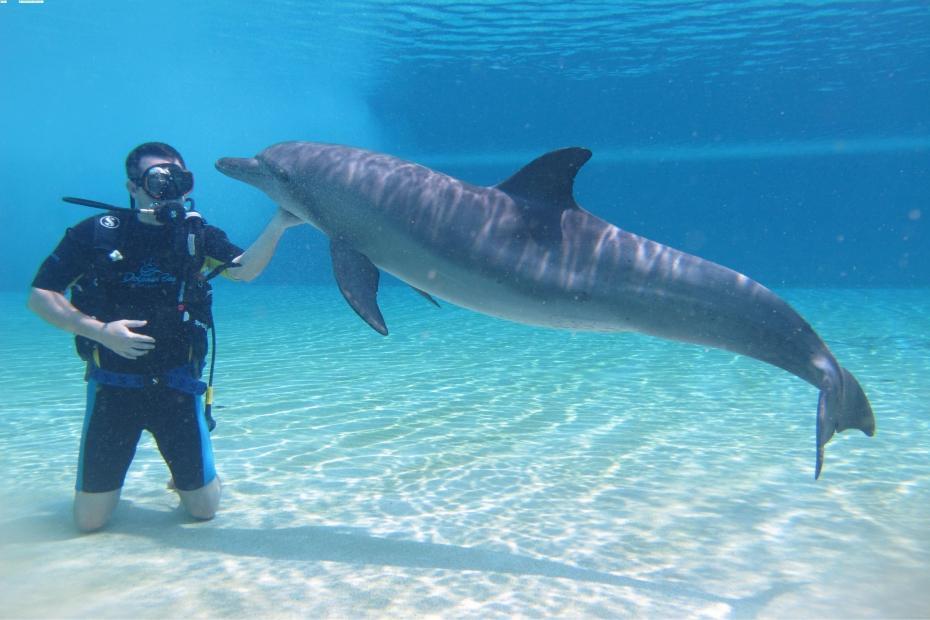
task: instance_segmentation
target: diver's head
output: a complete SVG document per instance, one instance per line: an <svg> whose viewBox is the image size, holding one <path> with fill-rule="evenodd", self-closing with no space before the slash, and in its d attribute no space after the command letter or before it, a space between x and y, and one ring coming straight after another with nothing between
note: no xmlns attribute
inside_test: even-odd
<svg viewBox="0 0 930 620"><path fill-rule="evenodd" d="M148 223L171 223L184 220L184 202L190 200L187 196L193 188L193 175L186 169L183 158L177 150L166 144L158 142L150 142L139 145L130 152L126 159L127 186L133 207L138 209L151 210L151 219L140 212L141 221L153 220Z"/></svg>

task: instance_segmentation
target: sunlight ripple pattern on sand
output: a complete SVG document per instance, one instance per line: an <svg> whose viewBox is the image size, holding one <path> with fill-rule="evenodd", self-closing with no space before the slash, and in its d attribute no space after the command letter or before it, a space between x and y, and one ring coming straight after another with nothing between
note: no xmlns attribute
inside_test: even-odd
<svg viewBox="0 0 930 620"><path fill-rule="evenodd" d="M100 536L74 537L67 515L83 408L82 371L66 338L25 315L20 299L3 296L4 361L0 373L5 402L0 428L0 463L6 472L0 492L0 578L9 593L0 601L0 616L167 616L399 617L626 616L787 617L912 615L927 607L930 570L930 454L927 411L930 340L927 291L784 291L870 392L880 427L876 438L846 432L829 443L823 479L812 481L816 389L781 371L728 353L625 334L590 334L535 329L484 317L445 304L438 311L404 287L385 287L380 298L391 335L383 339L358 320L333 287L220 287L215 456L226 487L222 512L211 524L191 524L174 511L175 497L163 488L168 474L150 439L143 440L112 527Z"/></svg>

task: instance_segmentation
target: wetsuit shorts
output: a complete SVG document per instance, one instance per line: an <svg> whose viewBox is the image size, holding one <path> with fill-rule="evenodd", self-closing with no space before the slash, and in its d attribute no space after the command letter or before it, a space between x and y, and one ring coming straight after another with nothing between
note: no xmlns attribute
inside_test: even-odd
<svg viewBox="0 0 930 620"><path fill-rule="evenodd" d="M131 388L102 385L90 378L87 388L87 404L82 435L76 489L85 492L109 492L121 488L143 430L147 430L154 436L159 450L170 469L176 488L185 491L198 489L213 481L216 475L211 441L205 420L202 397L180 392L165 386L154 386Z"/></svg>

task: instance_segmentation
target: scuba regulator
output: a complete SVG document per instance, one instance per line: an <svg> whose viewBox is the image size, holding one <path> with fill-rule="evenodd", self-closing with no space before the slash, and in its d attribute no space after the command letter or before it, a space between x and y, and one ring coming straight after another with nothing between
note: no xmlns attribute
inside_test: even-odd
<svg viewBox="0 0 930 620"><path fill-rule="evenodd" d="M129 179L143 190L153 201L150 207L145 209L137 208L134 197L130 194L130 204L128 208L115 206L87 199L68 197L63 198L64 202L114 211L151 214L161 224L175 224L184 222L189 212L194 213L194 200L186 195L194 188L193 173L174 163L160 163L149 167L138 177Z"/></svg>

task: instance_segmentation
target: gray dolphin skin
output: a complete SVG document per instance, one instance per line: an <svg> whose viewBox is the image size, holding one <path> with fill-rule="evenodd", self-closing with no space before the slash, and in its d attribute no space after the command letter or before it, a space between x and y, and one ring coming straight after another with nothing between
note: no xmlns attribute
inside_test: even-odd
<svg viewBox="0 0 930 620"><path fill-rule="evenodd" d="M820 476L825 445L836 432L856 427L871 437L876 427L869 401L854 376L841 366L811 326L781 298L748 277L719 265L625 231L580 208L573 198L574 178L592 154L584 148L565 148L541 156L495 187L476 186L390 155L344 146L307 142L287 142L271 146L252 158L221 158L215 165L222 173L263 190L281 207L329 236L335 277L343 296L363 320L384 336L388 332L377 302L380 269L395 276L432 301L432 295L472 310L524 324L573 330L636 331L665 338L716 347L761 360L796 375L821 390L816 419L816 478Z"/></svg>

